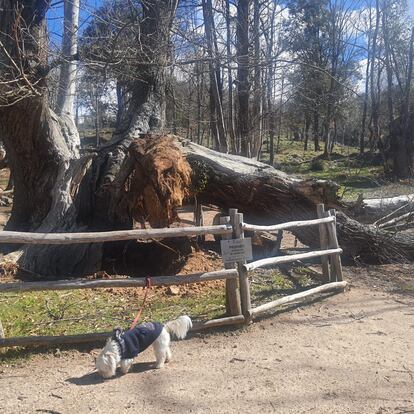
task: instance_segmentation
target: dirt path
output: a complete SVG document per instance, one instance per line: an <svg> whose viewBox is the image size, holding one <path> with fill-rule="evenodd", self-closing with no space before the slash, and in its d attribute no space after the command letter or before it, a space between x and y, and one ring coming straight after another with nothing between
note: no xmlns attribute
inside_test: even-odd
<svg viewBox="0 0 414 414"><path fill-rule="evenodd" d="M173 361L163 370L152 370L150 363L154 357L148 350L138 359L131 374L102 382L93 371L93 353L65 352L61 357L39 356L21 366L0 366L0 413L11 413L223 413L414 413L414 297L387 292L371 290L357 284L345 293L271 317L242 330L198 334L185 341L173 343Z"/></svg>

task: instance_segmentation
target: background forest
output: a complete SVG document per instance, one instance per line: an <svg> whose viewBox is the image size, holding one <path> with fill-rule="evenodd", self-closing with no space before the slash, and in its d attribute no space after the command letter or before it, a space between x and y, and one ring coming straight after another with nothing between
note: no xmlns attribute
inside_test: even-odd
<svg viewBox="0 0 414 414"><path fill-rule="evenodd" d="M412 20L408 1L384 0L302 0L284 2L260 0L234 2L203 0L179 2L173 24L166 80L166 129L201 144L221 151L244 155L272 163L279 161L277 155L286 144L285 140L292 141L292 148L319 151L328 160L338 145L378 154L378 162L389 175L405 179L412 174L412 137L406 136L411 120L410 114L412 65ZM80 4L79 49L81 62L78 67L77 88L74 111L78 127L91 144L97 145L112 128L117 128L128 108L135 78L140 76L140 46L136 41L136 19L140 18L140 2L106 0L101 2ZM61 7L58 3L49 13L49 25L56 53L60 52ZM57 101L59 82L49 87L53 102ZM323 168L316 163L315 170ZM54 75L59 79L59 69Z"/></svg>

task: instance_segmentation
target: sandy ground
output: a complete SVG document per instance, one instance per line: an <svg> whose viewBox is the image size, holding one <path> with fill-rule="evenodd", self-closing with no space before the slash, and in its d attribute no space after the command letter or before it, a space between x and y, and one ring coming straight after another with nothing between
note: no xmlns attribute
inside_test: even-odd
<svg viewBox="0 0 414 414"><path fill-rule="evenodd" d="M173 343L173 360L162 370L154 370L151 365L153 358L152 351L148 350L138 357L131 373L102 382L93 370L94 357L98 351L84 352L66 351L59 356L39 355L23 364L0 365L0 413L256 413L414 413L414 296L390 292L387 285L368 288L363 279L355 279L346 293L334 296L269 317L246 328L234 330L230 329L194 335L183 341Z"/></svg>

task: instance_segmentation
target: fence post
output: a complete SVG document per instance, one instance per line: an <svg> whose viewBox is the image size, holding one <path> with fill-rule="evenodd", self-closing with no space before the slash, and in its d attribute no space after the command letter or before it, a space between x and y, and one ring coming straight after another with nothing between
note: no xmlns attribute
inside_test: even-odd
<svg viewBox="0 0 414 414"><path fill-rule="evenodd" d="M203 207L201 203L200 204L195 196L194 216L194 218L195 226L199 227L204 225ZM205 236L201 235L196 237L196 241L199 242L199 241L204 242L205 240Z"/></svg>
<svg viewBox="0 0 414 414"><path fill-rule="evenodd" d="M248 276L248 272L243 265L247 262L243 261L237 263L237 268L239 275L239 286L240 292L241 310L244 317L245 317L246 323L250 322L252 318L251 311L251 307L250 286ZM229 209L230 214L231 222L233 226L233 234L234 238L239 239L244 239L244 232L242 228L243 218L243 213L238 213L238 209Z"/></svg>
<svg viewBox="0 0 414 414"><path fill-rule="evenodd" d="M226 279L226 313L231 316L241 315L240 294L237 279ZM228 216L225 217L220 217L220 224L230 224L232 219ZM234 263L224 263L225 269L234 268ZM232 234L221 235L223 239L232 239Z"/></svg>
<svg viewBox="0 0 414 414"><path fill-rule="evenodd" d="M328 232L325 224L319 224L319 230L320 246L322 250L328 249L329 242L328 237ZM329 263L329 258L325 256L321 257L322 271L323 276L326 281L331 281L331 277ZM324 204L317 204L317 212L318 218L322 218L327 217L328 213L325 212Z"/></svg>
<svg viewBox="0 0 414 414"><path fill-rule="evenodd" d="M328 211L327 215L335 218L333 222L327 224L328 233L329 239L329 248L339 248L339 245L337 237L336 227L336 210L332 209ZM343 279L342 267L340 255L341 254L337 253L332 255L331 260L331 268L334 273L335 277L335 281L342 281Z"/></svg>

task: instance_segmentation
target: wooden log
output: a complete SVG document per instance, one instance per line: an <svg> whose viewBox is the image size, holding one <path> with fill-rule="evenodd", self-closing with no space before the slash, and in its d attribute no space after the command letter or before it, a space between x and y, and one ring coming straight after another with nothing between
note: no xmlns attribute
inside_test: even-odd
<svg viewBox="0 0 414 414"><path fill-rule="evenodd" d="M246 262L237 262L237 268L239 275L240 300L241 302L241 311L245 318L245 322L248 323L251 321L251 313L250 315L251 304L250 285L248 277L248 273L244 266ZM233 224L234 234L234 238L244 239L244 232L242 228L243 220L243 214L238 213L237 209L230 209L230 214L231 220Z"/></svg>
<svg viewBox="0 0 414 414"><path fill-rule="evenodd" d="M338 253L331 256L330 261L331 259L331 272L333 274L335 281L342 281L343 279L341 259L339 253ZM327 229L329 238L329 247L332 249L338 249L339 245L337 237L336 226L336 221L327 225ZM329 210L329 216L335 218L336 216L335 210Z"/></svg>
<svg viewBox="0 0 414 414"><path fill-rule="evenodd" d="M266 266L271 265L277 265L277 264L293 262L299 260L308 259L318 257L327 256L339 253L342 253L342 249L338 248L336 249L331 249L315 251L304 253L276 257L258 260L245 265L244 266L247 271L249 271L257 268Z"/></svg>
<svg viewBox="0 0 414 414"><path fill-rule="evenodd" d="M241 324L245 322L245 319L243 315L236 315L238 316L224 317L226 318L215 319L204 322L199 323L195 323L190 331L197 331L215 327L230 325L237 324Z"/></svg>
<svg viewBox="0 0 414 414"><path fill-rule="evenodd" d="M399 226L406 226L413 223L412 222L412 221L414 214L413 210L411 212L403 214L399 216L393 218L388 221L378 224L378 227L384 229L393 229Z"/></svg>
<svg viewBox="0 0 414 414"><path fill-rule="evenodd" d="M381 227L381 223L382 224L404 213L404 212L409 206L409 204L404 204L401 206L394 210L390 213L380 218L373 223L372 224L376 226Z"/></svg>
<svg viewBox="0 0 414 414"><path fill-rule="evenodd" d="M343 291L348 283L343 281L341 282L334 282L327 284L302 292L284 297L268 303L264 304L252 309L251 312L254 318L262 313L280 306L302 300L307 298L318 294L339 291Z"/></svg>
<svg viewBox="0 0 414 414"><path fill-rule="evenodd" d="M259 231L276 232L280 230L285 230L294 228L305 227L315 225L319 225L329 223L335 220L331 217L327 217L323 218L320 218L312 220L308 220L294 221L289 222L275 225L266 226L247 224L249 223L243 223L243 230L255 231Z"/></svg>
<svg viewBox="0 0 414 414"><path fill-rule="evenodd" d="M240 315L242 314L240 300L240 295L237 278L233 279L226 279L226 310L228 315L233 316ZM230 216L225 217L220 217L220 224L232 225ZM234 269L235 265L234 263L225 263L224 265L226 269L232 269L238 271ZM223 235L223 239L229 239L233 236L230 234L226 234L228 235Z"/></svg>
<svg viewBox="0 0 414 414"><path fill-rule="evenodd" d="M394 210L402 206L409 204L414 205L414 194L407 194L409 195L404 195L392 197L385 198L381 198L363 199L363 203L366 208L374 210L381 210L384 212L390 209Z"/></svg>
<svg viewBox="0 0 414 414"><path fill-rule="evenodd" d="M144 278L127 278L129 279L95 280L90 280L80 279L56 281L32 282L10 283L0 283L0 292L46 291L47 290L70 290L81 289L104 288L113 288L144 287L146 283ZM228 269L224 270L202 273L184 275L164 276L151 277L152 286L159 286L178 285L205 282L213 280L234 279L238 279L238 273L236 269Z"/></svg>
<svg viewBox="0 0 414 414"><path fill-rule="evenodd" d="M14 347L21 346L19 347L50 346L64 344L77 344L86 343L103 342L112 335L112 332L102 332L100 333L93 333L74 335L52 336L39 336L17 337L6 338L4 339L0 338L0 348L5 347ZM245 323L245 318L241 315L222 318L202 322L194 323L193 327L190 330L190 332L195 332L215 327L217 327Z"/></svg>
<svg viewBox="0 0 414 414"><path fill-rule="evenodd" d="M112 332L103 332L101 333L94 333L74 335L54 336L39 336L17 337L13 337L2 339L0 339L0 347L25 347L29 346L33 347L38 346L49 346L65 344L77 344L98 342L102 342L111 336Z"/></svg>
<svg viewBox="0 0 414 414"><path fill-rule="evenodd" d="M320 245L322 251L328 249L328 235L326 225L322 222L319 226L319 231ZM327 256L321 256L322 273L325 281L331 281L330 269L329 264L329 260ZM324 204L317 204L317 213L319 218L325 218L325 211Z"/></svg>
<svg viewBox="0 0 414 414"><path fill-rule="evenodd" d="M144 240L151 239L159 239L173 237L185 237L210 234L231 234L232 230L230 226L220 225L218 226L186 227L158 229L129 230L102 232L68 233L34 233L26 232L4 231L0 231L0 243L38 244L69 244L92 243L99 243L111 241L129 240L136 239Z"/></svg>

